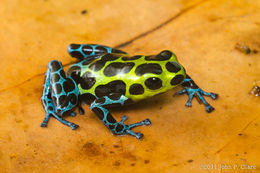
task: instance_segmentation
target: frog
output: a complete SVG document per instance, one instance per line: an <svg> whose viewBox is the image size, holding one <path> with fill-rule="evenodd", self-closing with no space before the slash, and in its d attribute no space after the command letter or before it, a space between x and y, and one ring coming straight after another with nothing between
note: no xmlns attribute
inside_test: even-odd
<svg viewBox="0 0 260 173"><path fill-rule="evenodd" d="M41 99L42 104L45 111L45 117L40 126L46 128L50 117L53 117L73 130L78 129L78 125L68 121L63 117L76 115L75 110L77 107L80 114L85 114L81 104L89 104L91 110L110 131L113 135L130 135L139 139L143 138L143 134L132 130L134 127L151 125L151 121L148 118L139 122L131 124L126 124L125 121L129 118L124 114L119 122L113 117L109 110L109 108L130 105L151 97L164 93L178 86L182 86L184 88L173 95L177 95L188 94L188 100L184 106L191 107L191 100L195 97L204 104L208 113L212 112L215 109L205 100L204 96L209 96L214 100L218 98L218 94L211 92L206 92L200 88L186 72L185 68L180 64L175 53L169 50L164 50L154 55L130 55L126 52L120 49L98 44L70 44L67 49L69 54L78 61L73 63L65 72L61 62L57 60L49 61L43 86L43 91Z"/></svg>

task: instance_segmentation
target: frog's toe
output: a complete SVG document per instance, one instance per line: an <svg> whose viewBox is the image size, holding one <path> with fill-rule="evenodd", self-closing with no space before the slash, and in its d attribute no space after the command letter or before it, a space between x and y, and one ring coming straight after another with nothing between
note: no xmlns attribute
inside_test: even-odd
<svg viewBox="0 0 260 173"><path fill-rule="evenodd" d="M70 114L73 118L74 116L75 118L76 114L75 112L71 112Z"/></svg>
<svg viewBox="0 0 260 173"><path fill-rule="evenodd" d="M144 135L142 133L138 133L134 132L131 130L126 130L126 133L130 135L135 136L138 140L139 138L139 140L143 138Z"/></svg>
<svg viewBox="0 0 260 173"><path fill-rule="evenodd" d="M76 130L79 126L76 124L72 123L69 125L72 130Z"/></svg>
<svg viewBox="0 0 260 173"><path fill-rule="evenodd" d="M209 96L214 100L218 98L218 94L211 92L206 92L200 89L199 91L202 92L200 93L206 96Z"/></svg>
<svg viewBox="0 0 260 173"><path fill-rule="evenodd" d="M145 119L144 121L143 119L144 125L147 125L145 126L150 125L151 125L151 121L149 119Z"/></svg>
<svg viewBox="0 0 260 173"><path fill-rule="evenodd" d="M181 90L173 94L173 96L180 95L187 93L187 91L188 90L185 89Z"/></svg>
<svg viewBox="0 0 260 173"><path fill-rule="evenodd" d="M192 106L191 102L188 102L184 105L187 107L192 107Z"/></svg>
<svg viewBox="0 0 260 173"><path fill-rule="evenodd" d="M123 115L120 122L118 123L122 123L129 118L127 117L129 116Z"/></svg>
<svg viewBox="0 0 260 173"><path fill-rule="evenodd" d="M210 105L207 105L206 107L206 111L209 113L213 111L214 109L215 108Z"/></svg>
<svg viewBox="0 0 260 173"><path fill-rule="evenodd" d="M210 93L211 98L214 100L218 98L218 94L214 93Z"/></svg>
<svg viewBox="0 0 260 173"><path fill-rule="evenodd" d="M44 123L41 123L40 127L47 127L47 123L46 122L42 122Z"/></svg>
<svg viewBox="0 0 260 173"><path fill-rule="evenodd" d="M140 140L141 139L142 139L144 135L141 133L136 133L136 138Z"/></svg>

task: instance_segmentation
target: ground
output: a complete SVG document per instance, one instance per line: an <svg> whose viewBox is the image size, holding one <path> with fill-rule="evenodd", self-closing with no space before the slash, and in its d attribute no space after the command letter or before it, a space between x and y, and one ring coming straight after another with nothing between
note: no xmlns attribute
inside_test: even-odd
<svg viewBox="0 0 260 173"><path fill-rule="evenodd" d="M33 1L1 0L0 5L0 14L2 18L0 25L0 50L1 54L0 97L0 173L20 172L123 172L260 172L260 120L259 116L260 108L260 98L249 94L255 80L260 80L260 1L250 0L160 0L133 0L129 1L109 0L91 0L87 1L73 0L37 0ZM140 141L130 136L117 137L112 135L93 113L89 110L89 106L84 106L85 116L67 117L66 119L80 125L80 128L74 131L51 118L47 128L41 128L40 124L45 116L40 100L45 72L49 61L56 59L62 62L65 67L76 61L67 54L66 49L69 43L97 43L120 48L132 54L156 54L165 49L169 49L175 52L179 60L199 86L206 90L218 93L220 97L216 101L206 98L216 110L210 114L206 113L204 106L194 100L192 108L185 108L186 96L172 96L181 86L164 94L125 108L113 109L112 112L116 119L120 120L122 115L129 115L128 124L148 118L152 121L152 125L133 129L144 133L144 138ZM256 50L248 54L236 48L238 44Z"/></svg>

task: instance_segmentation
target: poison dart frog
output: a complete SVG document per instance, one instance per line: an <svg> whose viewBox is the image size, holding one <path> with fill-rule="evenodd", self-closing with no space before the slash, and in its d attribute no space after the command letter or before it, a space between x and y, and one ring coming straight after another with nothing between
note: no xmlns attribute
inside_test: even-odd
<svg viewBox="0 0 260 173"><path fill-rule="evenodd" d="M80 115L85 113L80 104L84 103L89 104L91 109L108 129L115 135L124 135L128 134L134 136L138 139L142 138L144 134L135 132L130 129L139 126L146 125L150 125L151 121L148 119L132 124L125 124L124 122L128 117L123 115L120 122L117 122L108 110L111 107L128 105L167 91L179 85L183 85L184 89L176 93L177 95L187 93L189 98L185 106L190 107L194 95L205 105L207 113L215 110L204 98L204 96L209 96L213 99L216 99L218 95L215 93L208 93L199 88L189 75L187 75L183 66L179 63L175 54L169 50L165 50L156 55L151 55L147 56L141 55L131 56L121 50L101 45L91 44L69 44L68 51L71 56L77 58L79 61L69 67L65 74L65 72L60 61L54 60L49 62L45 77L45 81L43 87L43 94L41 98L42 104L46 113L46 116L41 124L41 127L46 127L49 119L52 116L62 123L74 129L78 128L79 126L64 119L64 115L68 115L75 116L74 108L78 107Z"/></svg>

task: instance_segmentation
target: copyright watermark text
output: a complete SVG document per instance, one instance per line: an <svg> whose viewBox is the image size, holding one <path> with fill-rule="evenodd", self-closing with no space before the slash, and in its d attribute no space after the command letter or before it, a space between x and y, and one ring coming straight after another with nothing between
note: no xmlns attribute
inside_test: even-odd
<svg viewBox="0 0 260 173"><path fill-rule="evenodd" d="M244 170L256 170L257 168L257 166L256 165L252 165L242 164L241 165L235 164L201 164L200 167L201 170L221 170L219 171L224 170L233 170L237 169Z"/></svg>

